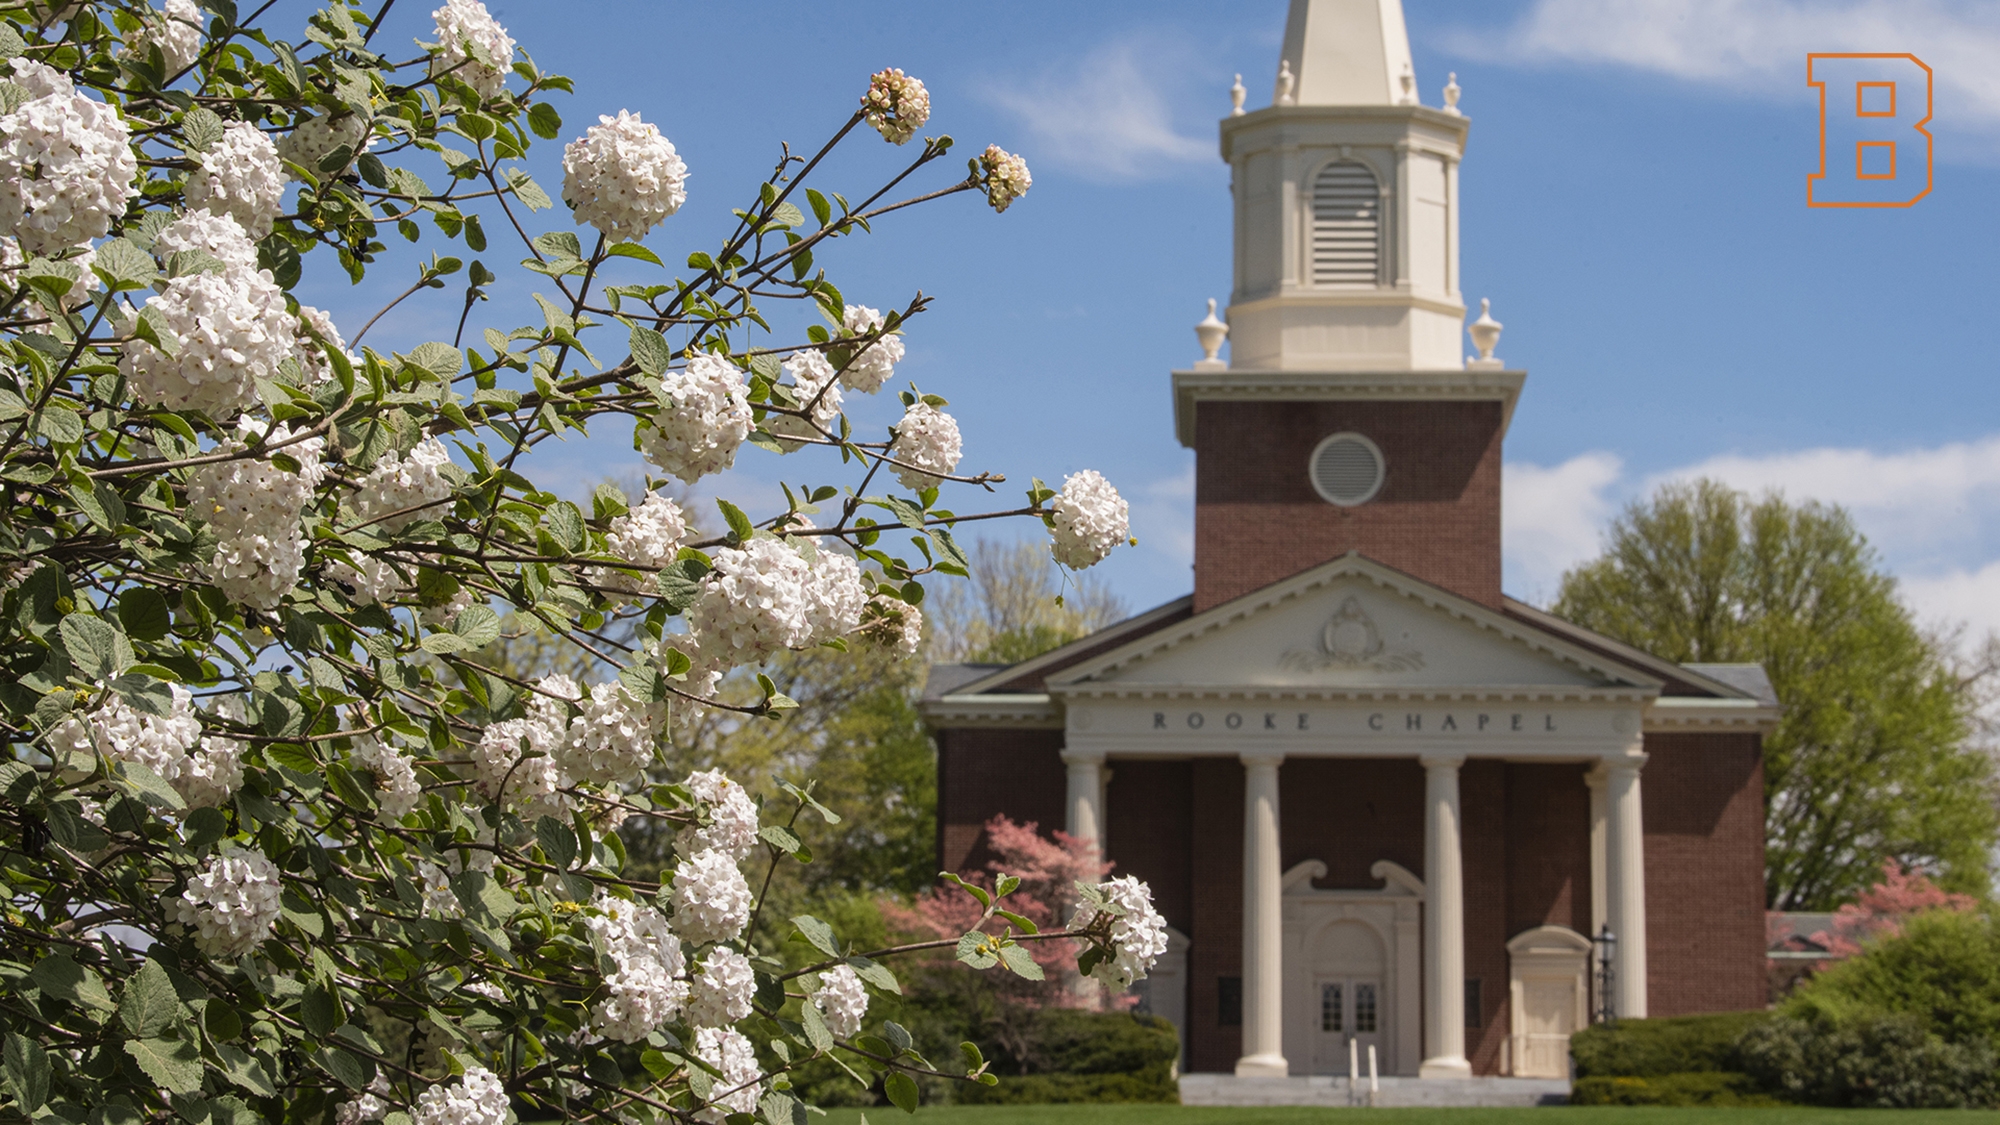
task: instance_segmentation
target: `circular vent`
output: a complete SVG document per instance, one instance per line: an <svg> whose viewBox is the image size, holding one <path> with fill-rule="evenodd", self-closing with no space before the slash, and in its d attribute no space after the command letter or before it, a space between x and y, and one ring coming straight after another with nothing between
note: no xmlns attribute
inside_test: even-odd
<svg viewBox="0 0 2000 1125"><path fill-rule="evenodd" d="M1322 498L1335 505L1345 507L1363 504L1375 496L1384 482L1384 462L1379 448L1366 437L1357 433L1340 433L1326 438L1315 449L1310 460L1309 473L1313 487Z"/></svg>

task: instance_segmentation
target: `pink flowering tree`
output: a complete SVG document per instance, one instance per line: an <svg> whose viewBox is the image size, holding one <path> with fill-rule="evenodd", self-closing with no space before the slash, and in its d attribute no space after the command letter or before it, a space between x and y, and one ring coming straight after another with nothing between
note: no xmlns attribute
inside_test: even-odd
<svg viewBox="0 0 2000 1125"><path fill-rule="evenodd" d="M226 0L0 0L0 726L0 1117L8 1121L500 1125L510 1119L793 1122L792 1067L828 1055L914 1109L918 1074L991 1081L978 1054L933 1066L895 1025L867 1022L870 994L900 987L887 960L953 947L975 968L1041 977L1048 945L1114 976L1151 963L1152 907L1127 887L1086 883L1070 921L997 882L964 934L887 950L859 950L806 914L786 931L820 956L797 969L748 936L773 865L804 857L814 824L838 819L799 787L759 807L736 780L680 764L674 724L707 708L778 720L792 703L761 676L761 698L725 704L715 689L786 650L918 645L926 580L967 569L953 530L971 518L1039 519L1061 565L1092 566L1127 538L1125 501L1094 471L987 508L1000 476L962 464L967 432L935 393L903 391L899 423L871 433L843 410L889 385L928 298L868 305L835 283L845 245L912 206L979 202L1004 212L1032 186L1025 162L993 145L955 171L922 82L893 69L856 83L821 144L783 148L734 202L691 195L686 161L643 113L590 106L582 130L564 124L570 80L541 71L479 0L441 0L411 49L382 22L391 4L332 0L287 28ZM618 426L652 470L639 497L606 487L580 502L535 483L538 448ZM577 654L586 675L522 675L493 654L507 626ZM350 281L378 307L346 324L298 300L303 281L326 273ZM618 826L648 817L676 844L656 880L628 871ZM784 505L731 501L737 464L783 456ZM720 241L693 245L674 218L693 203L736 217ZM713 536L661 488L674 480L720 496ZM439 327L433 339L386 341L369 333L397 307ZM562 184L538 184L523 163L535 143L562 140ZM501 289L491 261L520 261L522 285ZM859 169L860 183L826 183L830 166Z"/></svg>
<svg viewBox="0 0 2000 1125"><path fill-rule="evenodd" d="M1868 941L1900 935L1904 921L1914 915L1940 909L1960 913L1975 910L1978 904L1974 896L1945 892L1923 873L1904 868L1894 860L1883 861L1883 878L1857 897L1857 901L1837 909L1831 929L1814 933L1810 939L1824 948L1836 959L1857 955Z"/></svg>

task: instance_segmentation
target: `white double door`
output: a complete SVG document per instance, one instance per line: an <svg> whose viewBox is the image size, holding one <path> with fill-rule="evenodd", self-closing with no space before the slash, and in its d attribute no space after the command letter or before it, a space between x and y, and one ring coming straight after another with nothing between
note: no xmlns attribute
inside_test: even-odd
<svg viewBox="0 0 2000 1125"><path fill-rule="evenodd" d="M1319 976L1316 982L1318 1004L1314 1071L1323 1074L1348 1075L1350 1058L1354 1058L1358 1076L1366 1077L1370 1047L1380 1053L1383 1049L1386 1014L1382 982L1379 976L1343 976Z"/></svg>

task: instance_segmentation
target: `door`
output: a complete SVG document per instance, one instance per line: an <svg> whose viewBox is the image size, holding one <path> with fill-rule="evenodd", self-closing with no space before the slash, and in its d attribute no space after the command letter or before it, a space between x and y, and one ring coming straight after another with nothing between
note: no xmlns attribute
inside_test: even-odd
<svg viewBox="0 0 2000 1125"><path fill-rule="evenodd" d="M1578 1004L1574 977L1559 977L1524 977L1521 982L1523 1009L1523 1033L1519 1038L1515 1075L1525 1077L1569 1078L1569 1040L1576 1029L1575 1014Z"/></svg>
<svg viewBox="0 0 2000 1125"><path fill-rule="evenodd" d="M1357 1076L1366 1076L1371 1045L1378 1053L1378 1069L1383 1068L1382 1050L1383 992L1379 978L1349 977L1321 977L1318 983L1318 1032L1316 1036L1315 1069L1319 1074L1349 1075L1349 1042L1354 1042L1354 1059Z"/></svg>

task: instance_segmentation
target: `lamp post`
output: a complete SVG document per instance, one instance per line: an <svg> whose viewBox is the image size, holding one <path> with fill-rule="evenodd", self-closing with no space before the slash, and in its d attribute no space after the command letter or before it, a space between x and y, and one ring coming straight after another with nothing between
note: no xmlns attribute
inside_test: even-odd
<svg viewBox="0 0 2000 1125"><path fill-rule="evenodd" d="M1613 1025L1617 1018L1615 998L1615 956L1617 939L1607 922L1592 942L1598 953L1597 988L1598 1001L1594 1022Z"/></svg>

